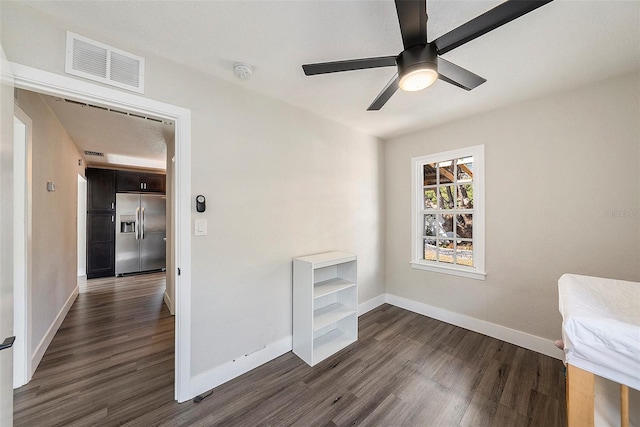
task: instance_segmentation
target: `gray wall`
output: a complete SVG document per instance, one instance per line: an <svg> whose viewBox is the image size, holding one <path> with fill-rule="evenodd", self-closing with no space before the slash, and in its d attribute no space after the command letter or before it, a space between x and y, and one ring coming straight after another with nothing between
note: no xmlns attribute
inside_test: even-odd
<svg viewBox="0 0 640 427"><path fill-rule="evenodd" d="M77 198L78 174L84 175L84 166L78 166L78 159L82 158L74 143L40 96L32 92L19 90L18 105L31 119L33 124L32 135L32 268L31 348L34 353L43 338L77 285ZM47 181L56 182L56 192L47 192Z"/></svg>
<svg viewBox="0 0 640 427"><path fill-rule="evenodd" d="M146 57L145 97L192 109L192 197L200 193L207 197L207 212L197 217L208 218L208 236L192 236L192 375L197 375L291 334L291 261L293 257L331 250L351 251L359 255L360 303L384 293L384 229L383 148L381 141L310 113L244 89L239 86L144 53L75 25L62 24L23 5L4 2L0 3L2 44L9 60L63 75L65 30L70 30Z"/></svg>
<svg viewBox="0 0 640 427"><path fill-rule="evenodd" d="M385 142L387 219L386 274L386 289L389 293L538 336L555 339L561 337L561 318L558 312L557 279L566 272L640 281L640 170L637 165L640 158L640 78L638 73L596 83L582 88L527 102L390 140ZM409 264L411 254L410 161L412 157L478 144L485 144L486 194L486 281L481 281L412 269Z"/></svg>

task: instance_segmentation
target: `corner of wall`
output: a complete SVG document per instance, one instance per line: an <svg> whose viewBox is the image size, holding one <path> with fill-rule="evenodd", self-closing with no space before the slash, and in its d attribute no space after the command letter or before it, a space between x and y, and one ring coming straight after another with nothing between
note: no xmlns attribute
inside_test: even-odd
<svg viewBox="0 0 640 427"><path fill-rule="evenodd" d="M358 312L358 317L370 311L387 302L387 294L381 294L377 296L364 302L359 304L357 312Z"/></svg>
<svg viewBox="0 0 640 427"><path fill-rule="evenodd" d="M243 374L268 362L292 350L292 337L290 335L268 345L263 348L251 353L243 355L198 375L192 377L190 383L191 397L194 397L214 388Z"/></svg>
<svg viewBox="0 0 640 427"><path fill-rule="evenodd" d="M51 325L34 351L31 357L31 374L33 374L37 368L51 342L72 306L79 293L79 288L76 286L58 313L54 321Z"/></svg>
<svg viewBox="0 0 640 427"><path fill-rule="evenodd" d="M175 315L173 302L167 291L167 289L166 288L163 295L163 299L168 308L171 315Z"/></svg>

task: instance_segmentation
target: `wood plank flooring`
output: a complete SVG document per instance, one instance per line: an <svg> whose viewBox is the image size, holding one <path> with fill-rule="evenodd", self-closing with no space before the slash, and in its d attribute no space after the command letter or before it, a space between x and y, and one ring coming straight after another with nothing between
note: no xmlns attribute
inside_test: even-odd
<svg viewBox="0 0 640 427"><path fill-rule="evenodd" d="M89 425L170 426L335 426L358 425L383 426L566 426L564 371L561 361L386 304L360 317L359 341L338 354L311 368L290 352L217 388L202 402L177 404L173 399L173 319L162 302L163 276L149 275L90 283L75 303L29 384L15 391L15 426Z"/></svg>
<svg viewBox="0 0 640 427"><path fill-rule="evenodd" d="M153 410L158 406L173 401L174 353L174 319L163 302L165 275L161 273L120 278L95 279L80 283L80 293L45 354L31 381L26 385L14 391L14 426L88 425L115 425L139 415L140 411ZM157 401L149 403L149 396L157 397Z"/></svg>

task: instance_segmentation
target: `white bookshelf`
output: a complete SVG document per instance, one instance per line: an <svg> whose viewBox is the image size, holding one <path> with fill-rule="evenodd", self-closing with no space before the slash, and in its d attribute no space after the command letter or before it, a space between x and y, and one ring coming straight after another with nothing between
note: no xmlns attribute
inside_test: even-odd
<svg viewBox="0 0 640 427"><path fill-rule="evenodd" d="M311 367L357 340L357 255L343 252L328 252L319 254L296 258L293 261L293 351Z"/></svg>

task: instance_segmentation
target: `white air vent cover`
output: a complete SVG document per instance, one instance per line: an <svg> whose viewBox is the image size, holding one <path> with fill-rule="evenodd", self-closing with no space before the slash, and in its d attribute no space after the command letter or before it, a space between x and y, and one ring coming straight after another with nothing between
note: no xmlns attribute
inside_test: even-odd
<svg viewBox="0 0 640 427"><path fill-rule="evenodd" d="M87 38L67 31L65 71L67 73L121 88L127 89L140 93L144 93L144 58L134 55Z"/></svg>

